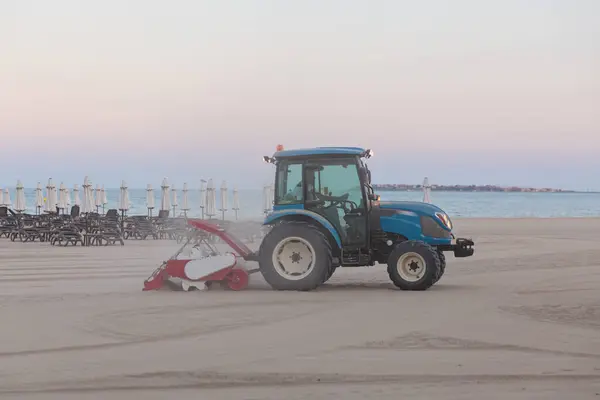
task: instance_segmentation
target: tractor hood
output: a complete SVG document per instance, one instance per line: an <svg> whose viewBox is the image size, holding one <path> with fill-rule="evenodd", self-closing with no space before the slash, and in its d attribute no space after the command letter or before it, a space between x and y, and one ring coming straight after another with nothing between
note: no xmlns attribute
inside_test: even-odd
<svg viewBox="0 0 600 400"><path fill-rule="evenodd" d="M380 209L389 209L401 211L408 211L423 215L423 214L433 216L437 213L445 213L443 210L436 206L428 203L413 201L380 201Z"/></svg>

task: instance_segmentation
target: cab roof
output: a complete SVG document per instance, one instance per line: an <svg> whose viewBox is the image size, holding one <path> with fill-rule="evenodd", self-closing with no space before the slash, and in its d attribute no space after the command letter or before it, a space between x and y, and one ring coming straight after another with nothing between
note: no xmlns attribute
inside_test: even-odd
<svg viewBox="0 0 600 400"><path fill-rule="evenodd" d="M361 156L365 154L366 149L358 147L317 147L313 148L308 148L285 150L278 151L273 154L273 158L280 159L280 158L297 157L303 157L325 155L340 155Z"/></svg>

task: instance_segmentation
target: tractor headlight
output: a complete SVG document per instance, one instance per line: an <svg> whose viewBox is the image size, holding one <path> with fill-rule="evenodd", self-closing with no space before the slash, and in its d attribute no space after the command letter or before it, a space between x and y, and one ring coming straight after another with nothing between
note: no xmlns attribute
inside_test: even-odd
<svg viewBox="0 0 600 400"><path fill-rule="evenodd" d="M452 230L452 224L448 216L444 213L436 212L435 215L448 229Z"/></svg>

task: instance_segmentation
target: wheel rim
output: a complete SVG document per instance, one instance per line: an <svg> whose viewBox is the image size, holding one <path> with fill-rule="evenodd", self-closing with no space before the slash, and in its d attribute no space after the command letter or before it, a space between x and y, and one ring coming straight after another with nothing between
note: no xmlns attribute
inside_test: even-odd
<svg viewBox="0 0 600 400"><path fill-rule="evenodd" d="M314 268L315 263L314 250L313 246L305 239L298 237L289 237L280 241L275 248L273 252L272 261L275 269L279 275L289 280L299 280L304 278L310 274Z"/></svg>
<svg viewBox="0 0 600 400"><path fill-rule="evenodd" d="M426 269L426 263L423 257L417 253L411 252L407 252L401 256L398 260L397 265L397 269L398 273L403 280L410 282L415 282L421 279Z"/></svg>

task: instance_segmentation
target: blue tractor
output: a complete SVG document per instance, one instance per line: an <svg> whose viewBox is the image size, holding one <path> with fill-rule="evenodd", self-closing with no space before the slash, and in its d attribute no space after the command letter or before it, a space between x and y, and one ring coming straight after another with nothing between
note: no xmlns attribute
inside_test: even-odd
<svg viewBox="0 0 600 400"><path fill-rule="evenodd" d="M276 166L273 210L263 222L270 227L256 255L263 278L276 290L312 290L327 281L338 267L354 267L386 264L389 277L396 286L403 290L426 290L439 280L444 273L446 264L444 252L453 252L456 258L474 255L474 243L471 239L456 238L452 232L452 222L443 210L429 203L406 201L381 201L371 186L371 174L365 162L373 154L371 150L354 147L316 147L318 148L288 150L278 149L272 157L265 156L263 160Z"/></svg>

